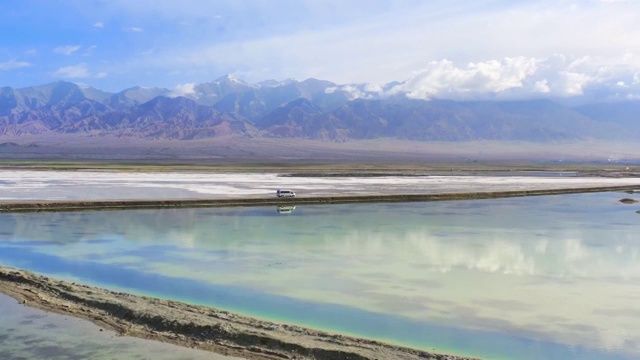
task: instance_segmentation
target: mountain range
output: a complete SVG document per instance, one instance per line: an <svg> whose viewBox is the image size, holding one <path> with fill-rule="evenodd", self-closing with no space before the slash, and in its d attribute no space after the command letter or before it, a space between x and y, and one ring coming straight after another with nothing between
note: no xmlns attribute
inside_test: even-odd
<svg viewBox="0 0 640 360"><path fill-rule="evenodd" d="M317 79L277 81L272 80L250 85L229 75L211 82L185 85L177 89L135 87L114 93L63 81L37 86L16 89L11 87L0 88L0 135L6 137L45 135L49 133L72 133L90 136L110 135L135 138L184 140L228 136L313 139L341 142L358 139L388 138L427 141L519 140L539 142L594 139L636 141L640 132L640 100L614 103L592 103L574 107L548 99L509 101L457 101L437 99L413 99L401 93L370 91L366 85L341 85Z"/></svg>

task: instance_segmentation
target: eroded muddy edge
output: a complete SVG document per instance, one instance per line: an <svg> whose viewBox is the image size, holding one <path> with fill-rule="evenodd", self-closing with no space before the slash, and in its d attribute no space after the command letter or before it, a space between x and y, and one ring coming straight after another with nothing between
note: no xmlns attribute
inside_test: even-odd
<svg viewBox="0 0 640 360"><path fill-rule="evenodd" d="M208 307L192 305L180 302L124 293L58 280L24 271L0 266L0 291L26 305L45 310L87 319L103 327L117 331L119 334L168 342L227 355L253 359L315 359L319 360L342 359L362 360L367 359L408 359L468 360L472 358L431 353L353 337L313 330L301 327L264 321L238 315Z"/></svg>

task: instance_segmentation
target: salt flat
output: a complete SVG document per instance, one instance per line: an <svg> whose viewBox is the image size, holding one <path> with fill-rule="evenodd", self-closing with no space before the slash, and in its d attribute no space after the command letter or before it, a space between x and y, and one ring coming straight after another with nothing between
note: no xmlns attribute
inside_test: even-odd
<svg viewBox="0 0 640 360"><path fill-rule="evenodd" d="M300 196L441 193L487 191L532 190L634 185L640 184L640 178L613 178L570 176L547 174L543 176L479 176L475 175L455 176L393 176L359 177L355 176L325 177L284 177L277 173L217 172L145 172L0 170L0 200L97 200L142 199L190 199L260 197L274 196L277 188L290 188Z"/></svg>

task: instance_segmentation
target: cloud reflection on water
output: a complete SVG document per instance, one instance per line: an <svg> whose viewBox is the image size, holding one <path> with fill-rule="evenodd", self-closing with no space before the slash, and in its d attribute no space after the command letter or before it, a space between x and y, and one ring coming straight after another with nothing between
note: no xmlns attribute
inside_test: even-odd
<svg viewBox="0 0 640 360"><path fill-rule="evenodd" d="M4 244L27 246L38 252L86 261L113 264L135 271L236 286L299 299L348 306L378 313L397 315L423 322L520 335L524 338L556 341L571 346L583 346L635 356L640 356L640 323L636 321L640 308L638 285L640 281L640 222L632 209L616 203L620 194L606 193L529 198L429 203L316 206L299 207L288 216L277 216L271 208L200 209L72 213L4 214L0 218L0 227L14 235L1 237Z"/></svg>

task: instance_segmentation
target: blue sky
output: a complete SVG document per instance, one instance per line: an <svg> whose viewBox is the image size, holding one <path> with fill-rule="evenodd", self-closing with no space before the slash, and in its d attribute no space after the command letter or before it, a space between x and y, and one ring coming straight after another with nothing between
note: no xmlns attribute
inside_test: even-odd
<svg viewBox="0 0 640 360"><path fill-rule="evenodd" d="M361 0L182 0L178 1L160 0L2 0L0 8L0 86L22 87L63 80L89 85L109 91L118 91L135 85L173 88L187 84L209 82L227 73L248 81L319 78L342 84L369 83L371 88L392 81L407 81L394 89L418 98L435 96L449 98L505 98L589 96L607 99L626 99L640 97L640 3L634 0L538 1L518 1L482 0L475 1Z"/></svg>

